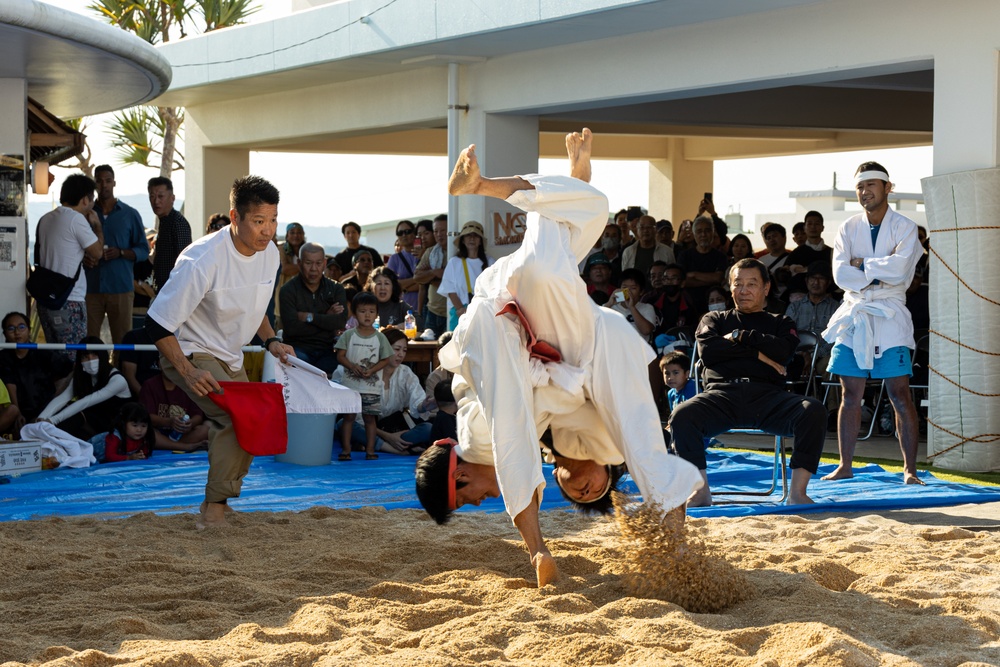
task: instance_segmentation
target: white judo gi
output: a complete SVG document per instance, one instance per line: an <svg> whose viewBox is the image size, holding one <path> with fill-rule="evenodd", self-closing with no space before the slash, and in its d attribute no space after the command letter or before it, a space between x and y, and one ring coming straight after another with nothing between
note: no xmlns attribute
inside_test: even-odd
<svg viewBox="0 0 1000 667"><path fill-rule="evenodd" d="M604 195L586 183L569 177L531 175L522 177L536 188L516 192L506 201L529 213L523 244L514 253L500 259L477 279L474 300L439 357L442 366L454 372L453 389L458 405L458 455L467 462L495 466L500 490L510 517L517 517L545 487L538 436L551 427L554 447L567 457L605 464L626 464L644 499L658 502L667 510L681 505L703 483L695 466L666 452L659 417L649 388L647 366L654 356L650 347L621 315L594 304L576 268L606 227L609 206ZM552 345L563 357L560 363L543 363L529 356L524 329L515 316L495 314L509 302L516 301L538 339Z"/></svg>
<svg viewBox="0 0 1000 667"><path fill-rule="evenodd" d="M831 318L823 337L831 343L839 342L853 349L858 366L863 369L872 369L874 358L880 358L885 351L897 346L915 347L912 318L905 305L906 291L914 276L916 264L922 253L915 223L890 208L881 222L876 244L872 246L870 225L865 211L846 220L838 231L833 254L833 271L835 283L845 291L843 302ZM864 258L863 270L850 265L852 258Z"/></svg>

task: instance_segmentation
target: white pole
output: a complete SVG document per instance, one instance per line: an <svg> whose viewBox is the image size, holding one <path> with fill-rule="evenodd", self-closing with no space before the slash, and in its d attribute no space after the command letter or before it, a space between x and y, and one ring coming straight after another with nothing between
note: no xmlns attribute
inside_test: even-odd
<svg viewBox="0 0 1000 667"><path fill-rule="evenodd" d="M448 63L448 94L447 127L448 172L449 176L458 158L461 149L459 145L459 122L458 87L459 65L453 61ZM458 214L458 197L449 195L448 202L448 217L449 239L456 237L460 229ZM454 243L449 242L446 247L449 257L455 255Z"/></svg>

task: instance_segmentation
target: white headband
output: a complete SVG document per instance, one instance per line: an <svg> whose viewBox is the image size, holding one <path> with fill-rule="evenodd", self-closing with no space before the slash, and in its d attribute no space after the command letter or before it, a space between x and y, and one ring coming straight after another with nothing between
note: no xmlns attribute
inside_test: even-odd
<svg viewBox="0 0 1000 667"><path fill-rule="evenodd" d="M873 179L882 180L889 183L889 175L883 171L873 170L860 172L856 177L856 185L864 181Z"/></svg>

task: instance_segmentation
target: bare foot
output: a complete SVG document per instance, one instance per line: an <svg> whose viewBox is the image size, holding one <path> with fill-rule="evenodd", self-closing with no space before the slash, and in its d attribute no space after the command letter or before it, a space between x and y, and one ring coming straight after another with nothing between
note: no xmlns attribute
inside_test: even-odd
<svg viewBox="0 0 1000 667"><path fill-rule="evenodd" d="M710 489L707 484L705 484L692 494L688 499L686 503L687 507L705 507L713 505L713 501Z"/></svg>
<svg viewBox="0 0 1000 667"><path fill-rule="evenodd" d="M549 554L538 553L533 560L535 565L538 589L550 584L559 580L559 574L557 565L554 558Z"/></svg>
<svg viewBox="0 0 1000 667"><path fill-rule="evenodd" d="M196 528L201 531L212 528L222 528L229 525L225 518L225 509L227 506L221 503L203 503L204 509L196 521Z"/></svg>
<svg viewBox="0 0 1000 667"><path fill-rule="evenodd" d="M482 178L475 150L475 144L472 144L461 152L448 183L448 191L450 195L475 194L479 189Z"/></svg>
<svg viewBox="0 0 1000 667"><path fill-rule="evenodd" d="M911 485L909 484L918 485L927 485L923 481L918 478L915 474L906 472L908 473L904 473L904 484Z"/></svg>
<svg viewBox="0 0 1000 667"><path fill-rule="evenodd" d="M591 179L591 167L592 133L589 128L583 128L581 133L575 132L567 134L565 140L570 166L570 176L589 183Z"/></svg>
<svg viewBox="0 0 1000 667"><path fill-rule="evenodd" d="M852 468L850 465L839 464L835 471L821 478L823 480L829 480L833 481L837 480L854 478Z"/></svg>
<svg viewBox="0 0 1000 667"><path fill-rule="evenodd" d="M808 495L792 492L791 491L786 501L786 505L793 505L816 504Z"/></svg>

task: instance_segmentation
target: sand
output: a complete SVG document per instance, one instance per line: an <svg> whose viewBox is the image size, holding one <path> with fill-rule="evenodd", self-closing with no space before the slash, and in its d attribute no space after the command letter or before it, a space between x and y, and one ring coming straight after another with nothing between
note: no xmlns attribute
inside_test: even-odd
<svg viewBox="0 0 1000 667"><path fill-rule="evenodd" d="M692 613L669 601L630 595L625 583L627 547L614 520L586 518L564 512L543 512L543 526L563 574L558 585L536 589L533 570L512 526L504 515L463 515L441 528L417 511L313 509L302 513L247 513L234 516L231 530L197 533L192 515L161 517L145 513L124 520L54 519L0 524L0 662L6 667L25 664L94 667L109 665L217 666L318 665L684 665L727 666L1000 665L1000 534L951 528L910 526L876 516L814 520L790 516L688 520L688 532L710 553L725 556L727 576L747 589L741 600L716 613Z"/></svg>

